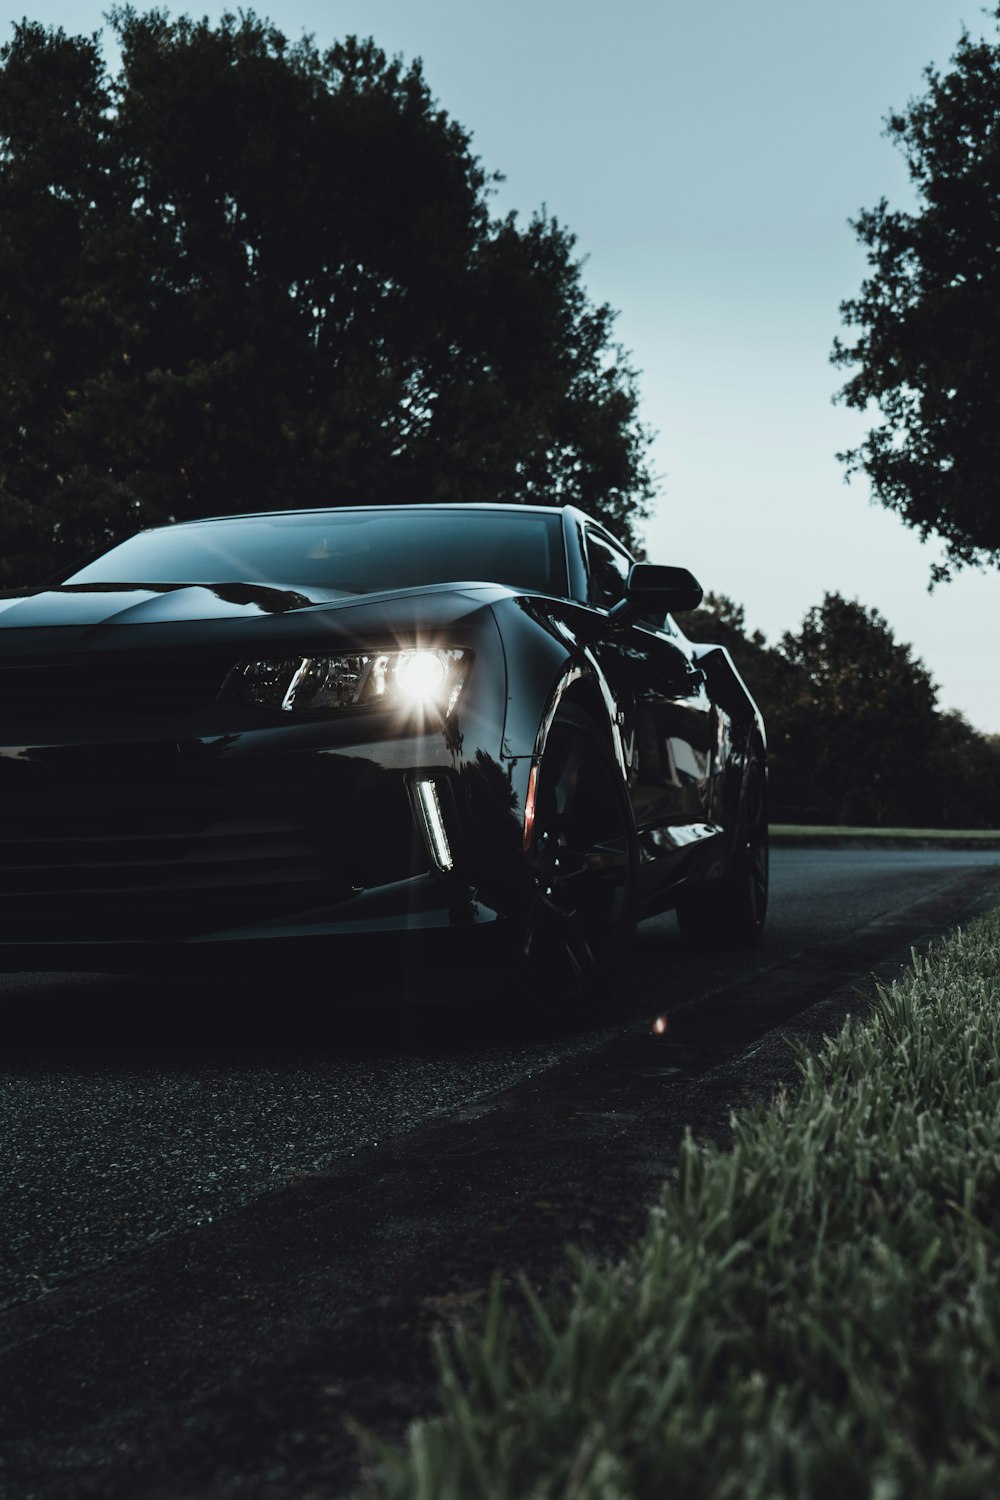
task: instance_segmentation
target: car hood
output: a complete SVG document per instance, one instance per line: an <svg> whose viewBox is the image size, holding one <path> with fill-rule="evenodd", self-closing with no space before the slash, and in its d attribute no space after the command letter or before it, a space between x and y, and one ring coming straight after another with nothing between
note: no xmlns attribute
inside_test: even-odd
<svg viewBox="0 0 1000 1500"><path fill-rule="evenodd" d="M310 587L307 592L261 584L65 586L0 596L0 656L9 661L51 653L199 649L256 649L266 642L299 642L304 639L376 641L427 631L446 631L511 591L500 585L473 582L440 584L364 595L337 595Z"/></svg>
<svg viewBox="0 0 1000 1500"><path fill-rule="evenodd" d="M237 582L220 584L140 584L65 586L0 597L0 626L24 628L118 624L149 624L250 618L283 614L344 598L336 592L311 589L309 593L262 584Z"/></svg>

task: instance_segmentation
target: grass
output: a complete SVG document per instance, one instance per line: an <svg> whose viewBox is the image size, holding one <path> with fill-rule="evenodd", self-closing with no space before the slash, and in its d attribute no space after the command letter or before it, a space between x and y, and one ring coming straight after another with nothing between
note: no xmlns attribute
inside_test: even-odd
<svg viewBox="0 0 1000 1500"><path fill-rule="evenodd" d="M984 844L988 847L1000 844L1000 830L979 829L901 828L825 825L796 825L772 824L770 830L771 837L777 840L800 838L892 840L898 842Z"/></svg>
<svg viewBox="0 0 1000 1500"><path fill-rule="evenodd" d="M505 1306L496 1287L482 1326L439 1342L442 1413L414 1425L403 1450L369 1443L367 1495L412 1500L691 1500L755 1500L865 1497L869 1500L980 1500L1000 1493L1000 912L951 937L878 998L866 1019L851 1018L818 1055L802 1055L800 1090L735 1123L734 1145L726 1152L685 1139L675 1180L665 1187L644 1239L623 1262L612 1267L574 1253L574 1290L542 1299L524 1287L525 1305Z"/></svg>

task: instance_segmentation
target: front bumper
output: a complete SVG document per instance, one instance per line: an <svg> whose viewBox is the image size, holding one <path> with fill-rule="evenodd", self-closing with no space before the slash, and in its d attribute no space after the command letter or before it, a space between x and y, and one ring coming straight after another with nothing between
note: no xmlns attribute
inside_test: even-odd
<svg viewBox="0 0 1000 1500"><path fill-rule="evenodd" d="M208 965L216 958L280 956L338 943L336 967L362 945L377 951L377 966L490 962L506 926L495 888L481 892L477 870L502 871L507 852L517 849L519 826L488 755L468 763L440 733L391 735L369 743L331 744L329 730L314 724L204 736L190 741L121 739L0 749L0 969L126 971ZM439 791L453 859L443 870L419 813L414 788L419 779L431 779Z"/></svg>
<svg viewBox="0 0 1000 1500"><path fill-rule="evenodd" d="M467 893L464 900L443 902L438 884L427 876L361 894L338 907L245 927L210 931L191 936L142 938L18 940L0 941L0 973L29 971L134 973L199 972L233 964L326 974L328 995L335 999L338 980L357 973L363 963L369 982L398 988L423 971L448 974L483 972L509 959L506 919Z"/></svg>

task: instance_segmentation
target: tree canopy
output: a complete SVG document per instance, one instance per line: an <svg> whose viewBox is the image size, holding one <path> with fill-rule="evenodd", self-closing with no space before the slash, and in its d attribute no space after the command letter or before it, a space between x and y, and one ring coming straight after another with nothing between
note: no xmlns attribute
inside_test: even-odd
<svg viewBox="0 0 1000 1500"><path fill-rule="evenodd" d="M0 577L19 582L139 525L243 509L398 500L486 500L581 504L628 540L652 493L634 372L613 337L614 312L586 295L572 235L550 216L492 218L489 180L461 127L434 102L419 64L388 57L372 42L350 38L321 51L310 37L293 43L250 12L212 24L120 7L108 19L122 54L118 72L110 72L98 37L78 37L25 20L0 52L0 326L3 338L0 409Z"/></svg>
<svg viewBox="0 0 1000 1500"><path fill-rule="evenodd" d="M927 93L887 120L887 133L904 153L917 200L916 212L891 210L885 198L852 225L866 249L870 272L857 297L842 304L843 321L853 333L849 342L835 341L833 361L857 368L840 393L847 404L860 410L877 404L883 416L859 447L843 455L849 472L862 471L870 477L875 496L925 538L935 535L944 542L946 560L932 571L945 578L953 565L1000 561L1000 229L1000 45L962 34L948 72L925 69Z"/></svg>
<svg viewBox="0 0 1000 1500"><path fill-rule="evenodd" d="M690 638L726 646L762 711L767 731L771 806L775 821L933 827L995 827L1000 825L1000 738L981 735L958 714L938 711L936 686L923 663L896 636L880 612L833 592L808 611L798 630L786 632L774 647L757 631L748 633L743 608L725 597L708 594L702 608L680 619Z"/></svg>
<svg viewBox="0 0 1000 1500"><path fill-rule="evenodd" d="M783 635L780 653L798 673L799 690L782 708L785 741L794 746L797 763L788 769L798 772L808 766L813 785L841 823L910 823L926 815L929 797L924 755L936 731L936 685L908 645L899 642L881 613L833 592L808 612L799 631Z"/></svg>

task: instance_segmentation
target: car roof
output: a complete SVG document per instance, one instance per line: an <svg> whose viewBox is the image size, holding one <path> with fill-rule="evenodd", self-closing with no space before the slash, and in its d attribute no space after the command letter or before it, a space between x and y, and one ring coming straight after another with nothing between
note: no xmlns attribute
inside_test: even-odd
<svg viewBox="0 0 1000 1500"><path fill-rule="evenodd" d="M284 515L294 516L323 515L358 512L382 513L395 511L408 513L418 511L449 512L460 510L480 512L489 511L508 513L562 514L575 511L575 507L549 506L503 502L456 502L398 502L383 504L330 505L317 507L276 508L262 511L232 513L194 518L171 524L176 525L193 525L212 522L267 518Z"/></svg>

